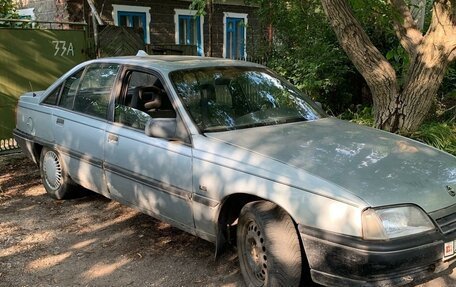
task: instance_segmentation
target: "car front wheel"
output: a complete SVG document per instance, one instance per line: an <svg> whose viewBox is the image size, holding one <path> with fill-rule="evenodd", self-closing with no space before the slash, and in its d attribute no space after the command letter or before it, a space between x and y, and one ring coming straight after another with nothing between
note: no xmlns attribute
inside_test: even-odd
<svg viewBox="0 0 456 287"><path fill-rule="evenodd" d="M40 159L40 173L43 184L47 193L52 197L56 199L66 199L75 197L79 194L78 187L69 177L67 173L64 165L58 152L52 149L47 148L43 148L41 152Z"/></svg>
<svg viewBox="0 0 456 287"><path fill-rule="evenodd" d="M265 201L257 201L246 204L242 209L239 220L237 234L237 245L241 271L247 286L299 286L301 278L302 266L302 251L296 227L291 217L282 209L274 203Z"/></svg>

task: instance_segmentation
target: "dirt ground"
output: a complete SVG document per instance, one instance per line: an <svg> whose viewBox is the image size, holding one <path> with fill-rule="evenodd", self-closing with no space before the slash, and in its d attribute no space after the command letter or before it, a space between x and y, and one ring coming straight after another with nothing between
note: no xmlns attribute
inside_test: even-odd
<svg viewBox="0 0 456 287"><path fill-rule="evenodd" d="M213 245L143 214L98 195L90 194L82 198L66 201L56 201L47 196L41 184L37 167L29 160L18 154L0 156L0 286L228 286L244 286L238 265L238 260L234 248L229 249L222 257L215 261ZM456 272L452 273L419 286L424 287L437 287L456 286Z"/></svg>

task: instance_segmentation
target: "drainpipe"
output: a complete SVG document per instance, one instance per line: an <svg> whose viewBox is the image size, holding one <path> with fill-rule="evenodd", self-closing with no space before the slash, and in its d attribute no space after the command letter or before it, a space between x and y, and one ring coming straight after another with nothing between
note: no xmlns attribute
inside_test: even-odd
<svg viewBox="0 0 456 287"><path fill-rule="evenodd" d="M92 12L91 16L93 29L94 38L95 50L95 54L96 58L99 58L98 39L98 27L96 19L96 16L95 18Z"/></svg>
<svg viewBox="0 0 456 287"><path fill-rule="evenodd" d="M104 24L100 16L97 11L95 6L93 0L87 0L87 1L89 5L93 16L95 16L96 19L98 23L98 25L102 25Z"/></svg>
<svg viewBox="0 0 456 287"><path fill-rule="evenodd" d="M100 16L97 11L95 6L93 0L87 0L91 10L91 16L92 20L94 37L95 51L96 58L100 57L99 56L99 52L98 45L99 41L98 29L98 25L102 25L104 24Z"/></svg>

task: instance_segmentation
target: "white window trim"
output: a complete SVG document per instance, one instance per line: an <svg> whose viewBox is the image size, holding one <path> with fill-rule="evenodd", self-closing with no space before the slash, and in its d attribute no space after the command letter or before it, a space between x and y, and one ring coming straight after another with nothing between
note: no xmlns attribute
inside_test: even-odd
<svg viewBox="0 0 456 287"><path fill-rule="evenodd" d="M223 23L223 31L224 35L223 42L223 58L226 58L226 18L243 18L244 20L245 25L244 38L244 57L247 58L247 30L248 18L248 14L244 13L243 13L224 12Z"/></svg>
<svg viewBox="0 0 456 287"><path fill-rule="evenodd" d="M119 26L118 19L118 12L134 12L145 13L146 15L146 44L150 44L150 29L151 17L150 13L151 7L141 6L122 5L112 4L113 7L112 16L114 23L115 26Z"/></svg>
<svg viewBox="0 0 456 287"><path fill-rule="evenodd" d="M36 20L36 16L34 10L36 8L28 8L24 9L18 9L17 12L19 16L29 16L31 17L31 21L35 21ZM36 24L35 22L32 22L32 28L35 28Z"/></svg>
<svg viewBox="0 0 456 287"><path fill-rule="evenodd" d="M197 14L197 10L181 9L174 9L175 13L174 17L175 27L175 43L179 45L179 20L178 20L180 15L190 16L194 16ZM204 16L199 16L200 18L200 26L202 55L203 56L205 55L204 50L204 33L203 29L204 21Z"/></svg>
<svg viewBox="0 0 456 287"><path fill-rule="evenodd" d="M36 20L36 17L34 11L35 8L28 8L24 9L18 9L17 12L19 16L30 16L32 21Z"/></svg>

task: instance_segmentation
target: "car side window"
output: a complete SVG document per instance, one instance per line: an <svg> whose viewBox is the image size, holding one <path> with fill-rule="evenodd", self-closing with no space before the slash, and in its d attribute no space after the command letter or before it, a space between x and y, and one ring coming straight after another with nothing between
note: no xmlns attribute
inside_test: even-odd
<svg viewBox="0 0 456 287"><path fill-rule="evenodd" d="M127 83L123 90L123 95L116 100L115 111L115 121L134 128L144 131L146 124L150 118L175 118L176 116L174 109L161 81L155 76L149 73L138 71L129 71L127 74Z"/></svg>
<svg viewBox="0 0 456 287"><path fill-rule="evenodd" d="M62 85L60 85L52 91L43 101L42 103L49 105L57 105L58 98L62 89Z"/></svg>
<svg viewBox="0 0 456 287"><path fill-rule="evenodd" d="M89 66L86 71L81 81L74 103L74 110L80 112L97 117L105 119L107 116L108 107L111 93L119 68L118 64L103 63Z"/></svg>
<svg viewBox="0 0 456 287"><path fill-rule="evenodd" d="M63 85L63 89L61 94L59 106L69 109L73 109L74 100L76 95L80 80L82 76L84 69L81 69L66 79Z"/></svg>

